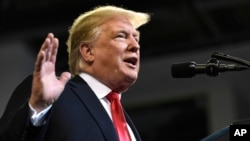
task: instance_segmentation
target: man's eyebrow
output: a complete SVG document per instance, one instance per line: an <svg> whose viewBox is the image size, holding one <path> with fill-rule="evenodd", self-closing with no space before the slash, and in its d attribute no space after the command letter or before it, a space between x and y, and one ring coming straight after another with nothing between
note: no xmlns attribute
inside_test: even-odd
<svg viewBox="0 0 250 141"><path fill-rule="evenodd" d="M126 33L126 34L130 33L130 31L125 29L121 29L119 30L115 30L110 33L113 35L119 33ZM137 30L131 34L135 37L140 37L140 32Z"/></svg>

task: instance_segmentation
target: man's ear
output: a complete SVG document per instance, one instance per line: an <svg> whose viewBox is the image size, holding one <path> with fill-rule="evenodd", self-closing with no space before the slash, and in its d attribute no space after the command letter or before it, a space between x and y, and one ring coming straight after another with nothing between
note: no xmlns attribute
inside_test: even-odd
<svg viewBox="0 0 250 141"><path fill-rule="evenodd" d="M81 54L82 57L85 61L91 63L89 62L93 62L94 58L94 54L91 47L88 45L83 43L83 44L80 45L79 50Z"/></svg>

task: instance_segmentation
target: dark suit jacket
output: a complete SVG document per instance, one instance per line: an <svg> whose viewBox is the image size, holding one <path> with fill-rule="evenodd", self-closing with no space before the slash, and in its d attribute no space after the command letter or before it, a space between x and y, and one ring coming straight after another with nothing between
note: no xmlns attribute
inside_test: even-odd
<svg viewBox="0 0 250 141"><path fill-rule="evenodd" d="M7 139L11 141L19 140L60 141L118 141L117 135L112 122L102 105L94 93L83 79L78 76L76 76L68 82L63 92L57 101L53 105L51 109L48 114L46 122L43 126L39 127L35 127L30 124L29 119L29 109L28 105L27 100L29 96L31 87L32 76L29 76L24 82L20 84L14 92L4 113L0 121L0 141L6 141ZM137 140L141 140L137 131L132 122L125 112L125 116L127 121L134 133ZM23 102L16 102L20 100Z"/></svg>

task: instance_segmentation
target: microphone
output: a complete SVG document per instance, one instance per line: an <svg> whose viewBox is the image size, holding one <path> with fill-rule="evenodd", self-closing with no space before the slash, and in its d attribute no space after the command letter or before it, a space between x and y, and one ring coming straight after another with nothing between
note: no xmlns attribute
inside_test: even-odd
<svg viewBox="0 0 250 141"><path fill-rule="evenodd" d="M194 76L197 74L206 74L209 76L216 76L220 74L221 72L232 71L237 71L246 70L250 68L248 67L239 65L231 64L220 64L217 62L209 62L206 64L196 64L196 62L182 62L184 63L180 63L172 64L171 70L172 72L172 76L175 78L189 78Z"/></svg>

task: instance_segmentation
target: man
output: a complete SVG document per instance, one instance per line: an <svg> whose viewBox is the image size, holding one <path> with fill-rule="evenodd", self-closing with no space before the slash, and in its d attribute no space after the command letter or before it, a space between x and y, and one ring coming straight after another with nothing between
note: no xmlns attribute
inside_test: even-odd
<svg viewBox="0 0 250 141"><path fill-rule="evenodd" d="M114 6L100 6L79 16L74 22L69 31L69 37L67 43L68 47L70 72L63 72L59 78L55 74L55 67L57 51L59 44L58 38L54 37L53 33L49 33L41 47L36 60L33 76L29 77L17 87L12 96L0 122L1 126L0 135L0 140L4 141L8 140L12 141L21 140L70 141L96 141L141 140L132 122L124 111L127 127L124 129L128 131L127 139L121 139L119 129L116 125L110 106L111 101L106 96L111 92L118 93L119 97L135 82L138 76L140 61L140 50L139 39L140 35L137 29L141 26L147 23L150 19L150 15L146 13L137 12ZM21 100L21 102L13 102L17 99Z"/></svg>

